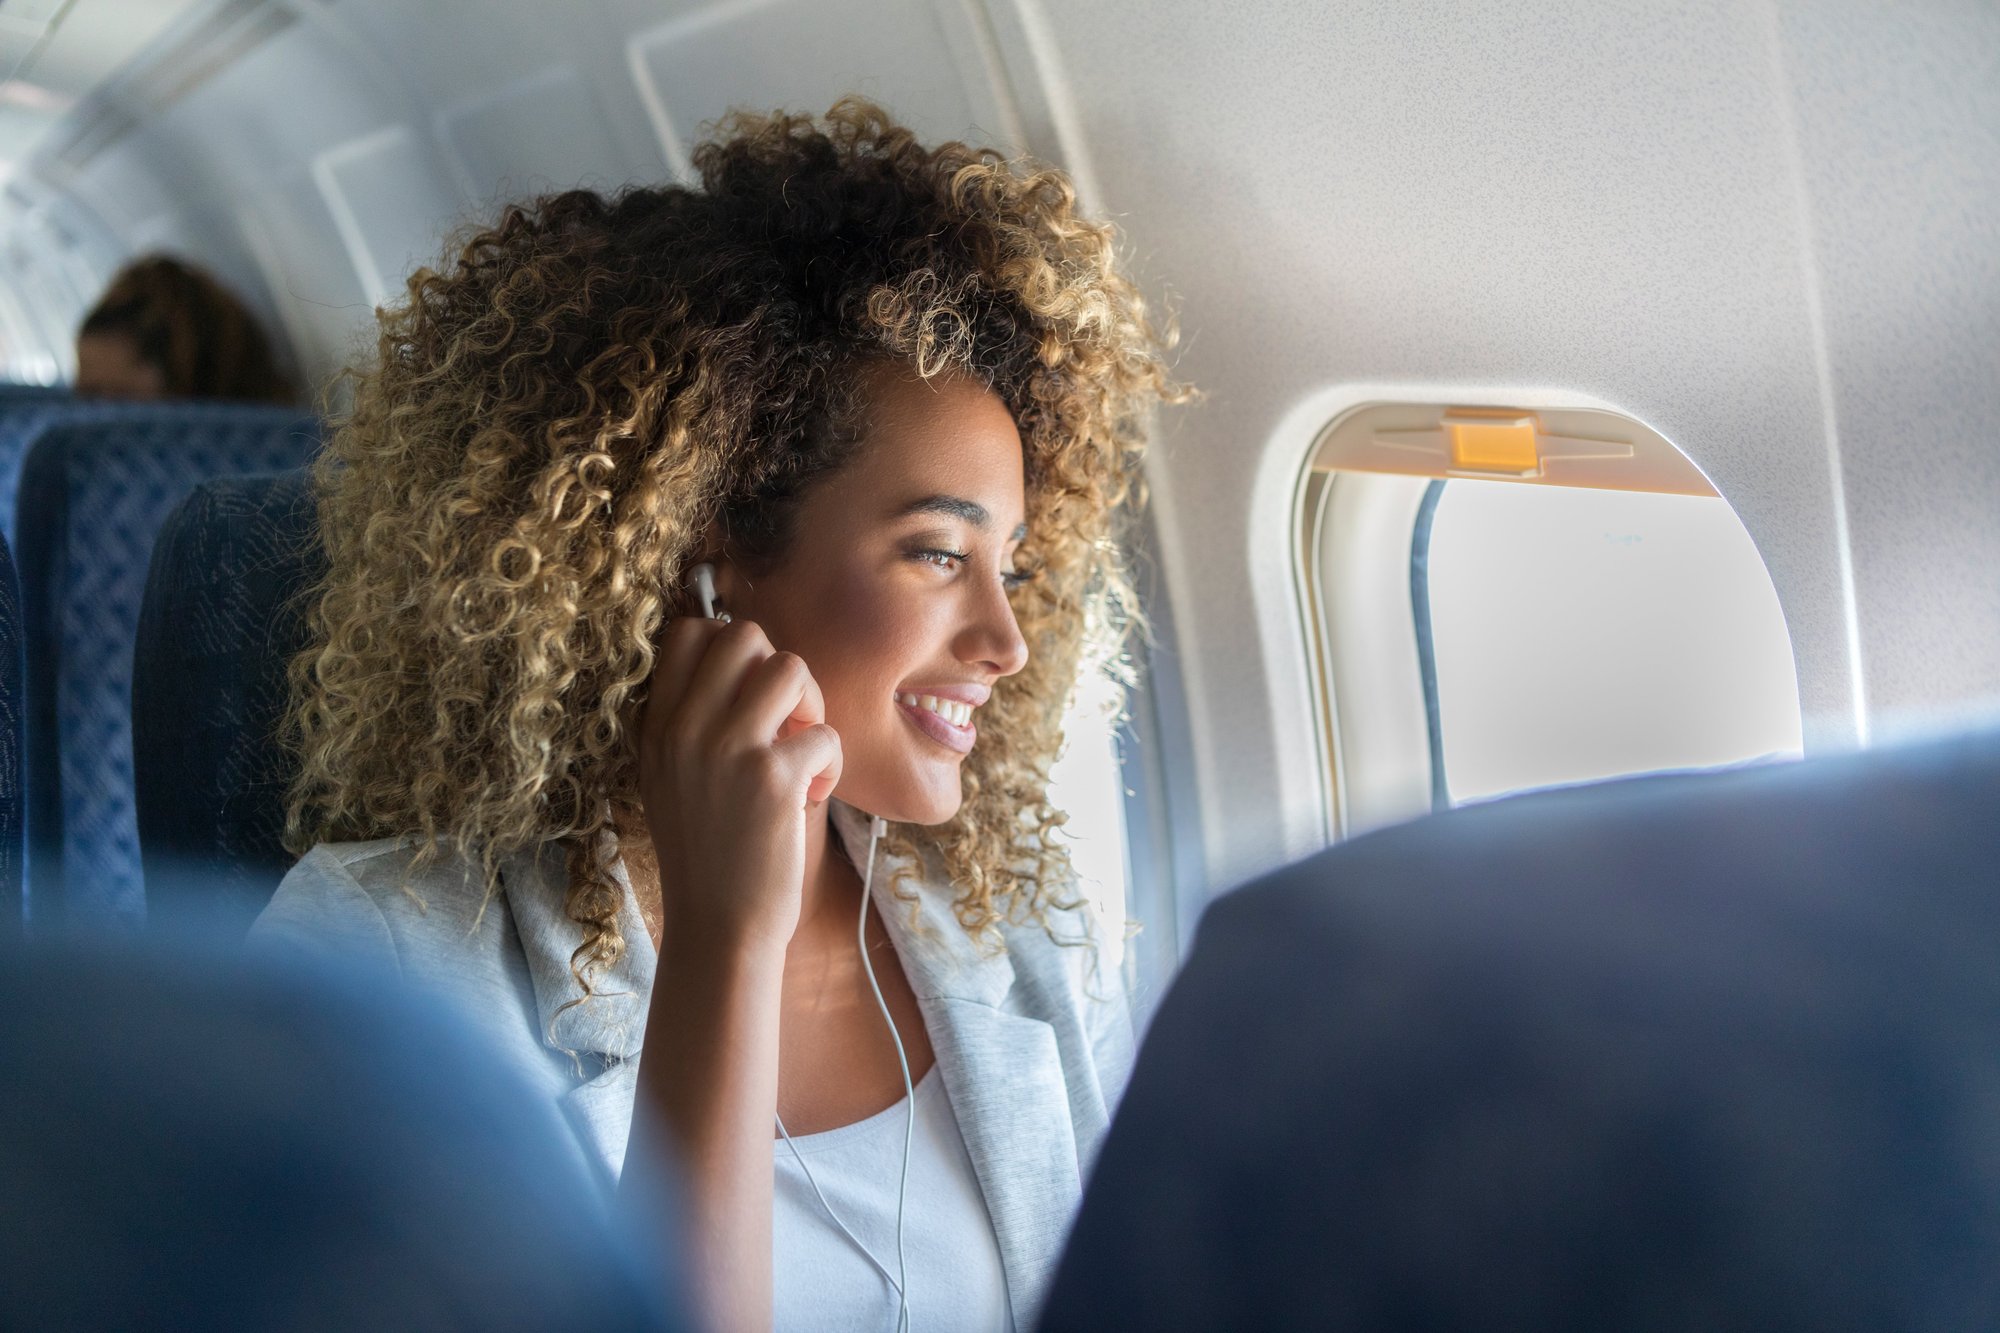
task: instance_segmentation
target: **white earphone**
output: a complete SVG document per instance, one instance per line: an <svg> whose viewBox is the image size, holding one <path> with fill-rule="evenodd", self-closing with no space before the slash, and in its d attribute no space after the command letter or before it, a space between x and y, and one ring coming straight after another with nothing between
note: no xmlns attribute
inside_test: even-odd
<svg viewBox="0 0 2000 1333"><path fill-rule="evenodd" d="M879 1009L894 1041L905 1089L907 1114L905 1141L898 1196L897 1239L898 1271L892 1276L886 1267L835 1213L779 1116L775 1124L823 1210L832 1222L882 1275L899 1296L898 1332L909 1333L912 1324L904 1240L908 1177L913 1144L915 1108L914 1091L906 1051L872 966L866 942L866 921L878 844L886 829L886 820L871 815L869 842L865 864L856 939L865 971ZM728 622L729 615L715 611L715 568L706 562L695 565L689 572L704 617Z"/></svg>
<svg viewBox="0 0 2000 1333"><path fill-rule="evenodd" d="M715 568L711 563L703 562L694 566L690 573L704 618L720 620L727 624L731 619L727 613L718 614L715 609L716 594L715 585Z"/></svg>

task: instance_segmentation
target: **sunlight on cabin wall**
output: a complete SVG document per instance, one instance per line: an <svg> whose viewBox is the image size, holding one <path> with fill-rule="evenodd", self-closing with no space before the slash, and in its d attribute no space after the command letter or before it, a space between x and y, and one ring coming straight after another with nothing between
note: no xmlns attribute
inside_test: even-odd
<svg viewBox="0 0 2000 1333"><path fill-rule="evenodd" d="M1454 801L1635 772L1717 765L1802 753L1800 710L1790 642L1774 588L1748 532L1722 499L1452 480L1439 500L1430 541L1429 586L1445 772Z"/></svg>
<svg viewBox="0 0 2000 1333"><path fill-rule="evenodd" d="M1052 769L1050 790L1053 802L1071 815L1063 831L1070 841L1072 859L1084 888L1107 926L1103 937L1112 945L1112 958L1123 935L1127 898L1126 841L1123 780L1117 757L1111 688L1101 678L1091 674L1084 680L1065 723L1066 749Z"/></svg>

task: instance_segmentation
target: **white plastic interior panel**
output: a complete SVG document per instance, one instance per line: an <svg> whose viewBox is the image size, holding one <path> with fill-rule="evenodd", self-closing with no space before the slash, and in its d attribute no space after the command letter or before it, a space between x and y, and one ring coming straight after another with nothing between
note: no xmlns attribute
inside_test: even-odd
<svg viewBox="0 0 2000 1333"><path fill-rule="evenodd" d="M435 156L408 126L393 125L323 153L314 161L313 174L367 298L379 304L402 292L405 277L419 267L438 263L444 230L457 211L457 201L441 178Z"/></svg>
<svg viewBox="0 0 2000 1333"><path fill-rule="evenodd" d="M1136 24L1124 6L1067 5L1049 12L1069 69L1103 190L1158 284L1172 288L1191 334L1180 368L1210 396L1172 419L1156 476L1176 609L1198 667L1190 686L1214 878L1227 883L1310 847L1322 792L1301 801L1296 788L1314 782L1294 595L1284 586L1286 517L1314 433L1363 394L1457 401L1475 384L1503 402L1558 388L1614 402L1682 447L1735 507L1767 563L1792 633L1808 746L1852 745L1867 724L1858 630L1946 647L1956 615L1980 621L1957 634L1988 643L2000 630L1992 576L1963 569L1862 610L1846 572L1845 509L1835 463L1867 452L1965 488L1941 537L1931 496L1874 525L1874 540L1895 549L1922 533L1990 552L1996 508L1993 456L1959 474L1962 450L1880 422L1869 437L1827 431L1822 311L1840 307L1806 228L1825 206L1799 200L1800 143L1854 168L1854 189L1867 189L1877 134L1920 156L1936 122L1967 155L1946 194L1981 203L1928 221L1932 274L1963 273L1976 290L1939 306L1908 290L1895 306L1909 322L1939 317L1922 342L1952 365L1992 353L1994 297L1977 291L1991 261L1951 257L1991 243L1996 153L1972 128L1990 130L1991 60L1990 9L1931 4L1957 28L1958 54L1944 62L1833 19L1806 19L1851 62L1885 61L1874 79L1936 85L1893 131L1791 101L1779 65L1829 59L1802 45L1779 50L1772 7L1721 0L1622 9L1594 3L1391 5L1264 4L1255 15L1190 0L1158 0ZM1928 702L2000 691L2000 651L1987 651L1923 688ZM1957 411L1991 414L1989 390L1936 385ZM1924 207L1925 183L1899 177L1900 207ZM1849 267L1866 273L1874 241L1857 236ZM1857 395L1879 386L1850 368Z"/></svg>
<svg viewBox="0 0 2000 1333"><path fill-rule="evenodd" d="M632 38L632 69L668 159L683 169L707 124L734 108L824 110L845 93L856 92L882 102L926 139L954 138L1021 152L1022 131L997 56L971 8L957 0L725 0L690 12Z"/></svg>
<svg viewBox="0 0 2000 1333"><path fill-rule="evenodd" d="M581 186L610 191L642 175L630 169L615 142L590 87L575 69L557 65L502 88L491 95L454 106L438 115L439 130L461 173L467 193L494 214L509 200Z"/></svg>
<svg viewBox="0 0 2000 1333"><path fill-rule="evenodd" d="M7 76L0 88L0 174L31 155L51 129L85 96L174 26L213 0L9 0L0 7L0 70Z"/></svg>
<svg viewBox="0 0 2000 1333"><path fill-rule="evenodd" d="M1320 509L1308 531L1314 547L1303 554L1317 565L1317 605L1310 608L1325 664L1318 687L1330 712L1320 763L1321 773L1332 773L1331 832L1346 837L1420 815L1431 807L1431 785L1426 710L1409 575L1412 532L1429 480L1421 477L1343 473L1328 479Z"/></svg>
<svg viewBox="0 0 2000 1333"><path fill-rule="evenodd" d="M1825 431L1838 439L1852 547L1859 642L1870 711L1884 737L2000 693L2000 300L2000 5L1970 2L1883 6L1859 0L1800 0L1780 7L1784 75L1795 100L1801 194L1826 382Z"/></svg>

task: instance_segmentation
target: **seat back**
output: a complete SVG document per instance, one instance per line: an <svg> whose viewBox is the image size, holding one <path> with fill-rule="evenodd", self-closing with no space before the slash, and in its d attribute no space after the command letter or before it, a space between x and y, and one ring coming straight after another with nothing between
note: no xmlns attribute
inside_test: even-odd
<svg viewBox="0 0 2000 1333"><path fill-rule="evenodd" d="M298 958L279 969L179 938L171 949L112 948L99 936L0 952L0 1197L0 1322L17 1329L287 1329L687 1330L667 1179L611 1202L597 1163L583 1154L559 1111L442 1002L401 992L393 979L316 967Z"/></svg>
<svg viewBox="0 0 2000 1333"><path fill-rule="evenodd" d="M1153 1024L1095 1170L1047 1305L1044 1332L1117 1327L1175 1330L1232 1328L1917 1330L2000 1327L2000 1074L2000 731L1940 745L1716 774L1600 784L1468 808L1354 840L1217 901Z"/></svg>
<svg viewBox="0 0 2000 1333"><path fill-rule="evenodd" d="M155 536L168 515L195 486L210 478L303 467L317 447L317 424L286 409L230 404L166 404L113 419L63 422L46 430L30 449L19 489L17 550L26 616L28 848L26 912L31 921L79 915L137 925L146 910L133 791L131 712L132 661L141 602Z"/></svg>
<svg viewBox="0 0 2000 1333"><path fill-rule="evenodd" d="M215 479L201 484L168 518L155 545L138 630L133 681L133 751L137 819L149 919L198 918L234 934L245 930L264 906L293 859L282 846L283 800L290 772L277 735L287 699L286 664L306 643L303 596L323 571L324 559L316 540L309 475L295 472Z"/></svg>
<svg viewBox="0 0 2000 1333"><path fill-rule="evenodd" d="M34 443L52 428L68 422L110 422L147 419L161 411L162 403L74 397L61 388L25 385L0 386L0 537L17 544L16 528L17 494L23 466Z"/></svg>

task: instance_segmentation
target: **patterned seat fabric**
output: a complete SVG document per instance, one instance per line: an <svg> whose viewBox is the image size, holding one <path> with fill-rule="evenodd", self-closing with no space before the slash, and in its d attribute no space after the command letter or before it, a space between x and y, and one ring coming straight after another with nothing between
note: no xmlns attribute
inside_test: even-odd
<svg viewBox="0 0 2000 1333"><path fill-rule="evenodd" d="M297 468L317 449L317 423L285 409L227 404L134 405L116 418L55 424L34 443L22 469L17 508L17 547L26 615L28 850L26 915L35 921L64 916L137 924L146 913L133 788L131 690L134 643L153 543L166 517L200 482L212 478Z"/></svg>
<svg viewBox="0 0 2000 1333"><path fill-rule="evenodd" d="M266 903L292 860L282 846L283 796L289 773L276 735L287 699L285 665L306 643L303 597L325 566L316 538L309 476L296 472L217 479L200 485L169 517L155 546L139 624L133 681L133 751L138 824L149 921L173 918L241 932Z"/></svg>
<svg viewBox="0 0 2000 1333"><path fill-rule="evenodd" d="M64 423L113 422L147 418L161 411L161 403L71 397L66 391L38 386L0 385L0 533L9 543L16 543L17 493L23 465L33 444L49 430Z"/></svg>
<svg viewBox="0 0 2000 1333"><path fill-rule="evenodd" d="M0 541L0 941L18 933L21 921L21 898L25 816L22 785L22 750L24 709L22 620L19 588L13 561L4 541Z"/></svg>

